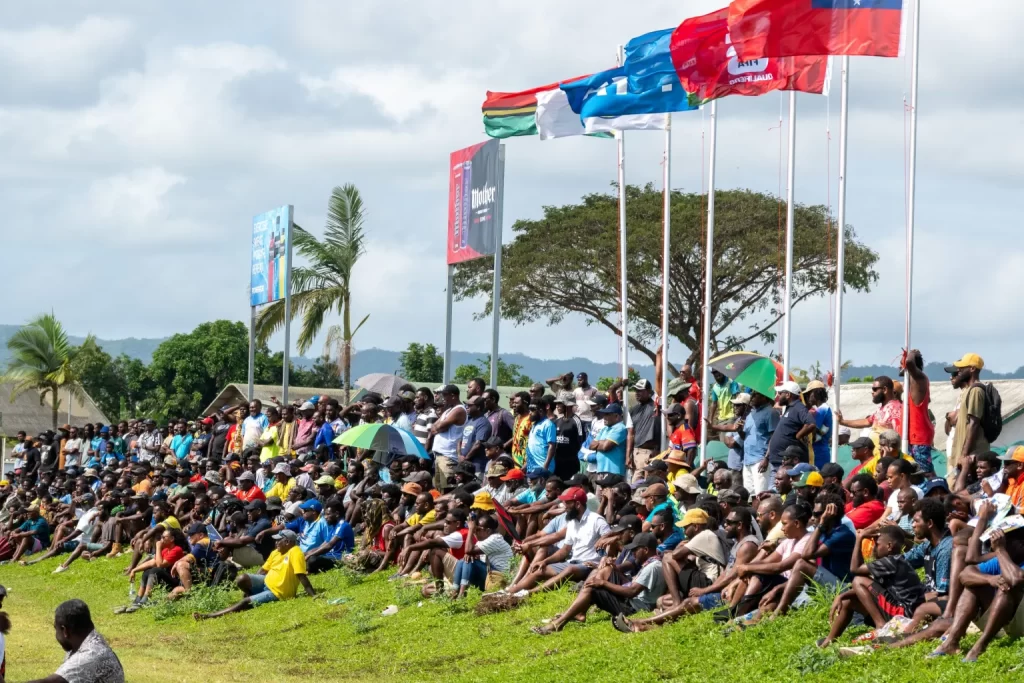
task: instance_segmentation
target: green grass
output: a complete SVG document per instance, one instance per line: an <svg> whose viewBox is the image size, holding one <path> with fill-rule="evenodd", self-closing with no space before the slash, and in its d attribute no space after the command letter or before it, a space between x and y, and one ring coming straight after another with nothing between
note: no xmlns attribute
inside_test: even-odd
<svg viewBox="0 0 1024 683"><path fill-rule="evenodd" d="M239 597L236 591L202 589L190 600L149 608L133 615L114 616L111 609L127 601L127 580L120 574L126 559L79 562L63 575L50 575L58 559L34 567L0 566L0 581L10 591L5 607L14 625L8 637L8 681L20 681L54 672L63 655L52 636L52 611L61 600L78 597L89 603L99 630L111 641L133 683L176 681L358 681L604 681L794 681L958 681L1020 680L1024 673L1024 644L999 639L975 666L962 665L958 659L924 660L930 644L848 660L838 659L835 649L819 652L812 643L825 633L827 606L824 599L784 619L726 636L706 613L646 634L623 635L613 629L607 614L591 612L587 625L570 625L562 633L541 638L528 629L563 609L571 599L568 589L537 597L516 611L477 617L471 612L480 595L474 593L465 603L422 599L415 590L385 580L338 571L312 578L324 598L299 598L210 622L194 623L191 611L226 606ZM400 607L398 615L383 618L379 613L392 603ZM340 605L327 602L344 597Z"/></svg>

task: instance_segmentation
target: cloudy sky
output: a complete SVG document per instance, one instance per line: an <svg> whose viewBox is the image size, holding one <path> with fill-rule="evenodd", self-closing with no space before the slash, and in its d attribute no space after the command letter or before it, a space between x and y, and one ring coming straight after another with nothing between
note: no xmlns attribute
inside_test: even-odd
<svg viewBox="0 0 1024 683"><path fill-rule="evenodd" d="M271 207L291 202L301 225L319 231L331 187L353 181L365 195L370 243L356 276L356 316L372 313L355 346L399 349L415 339L443 345L448 152L483 140L479 106L487 89L514 91L613 66L615 46L643 32L674 26L687 16L714 10L723 0L622 2L565 0L536 9L520 2L455 0L408 2L195 2L41 0L0 6L0 199L5 207L1 323L18 323L51 307L72 332L110 337L162 337L214 318L246 319L251 217ZM923 18L914 336L928 359L948 359L976 349L996 371L1017 369L1023 321L1016 299L1024 249L1016 235L1024 167L1024 96L1018 82L1024 59L1012 46L1024 7L1004 0L928 0ZM891 362L903 342L905 281L905 95L909 98L910 60L859 59L851 68L848 221L881 255L881 284L873 293L846 297L844 356L859 364ZM542 205L573 202L586 192L606 190L615 176L615 144L599 140L518 138L508 142L505 221L540 215ZM727 101L721 103L719 187L779 191L780 94ZM797 200L817 204L837 196L838 78L833 99L799 96ZM549 358L583 355L603 362L616 358L616 337L576 320L558 326L503 327L502 350ZM687 190L700 189L702 116L695 112L675 117L673 186ZM828 300L801 305L794 317L794 364L830 358ZM636 132L627 136L629 183L660 182L660 135ZM456 305L454 347L467 350L489 349L490 323L472 320L480 302ZM831 171L826 127L832 122Z"/></svg>

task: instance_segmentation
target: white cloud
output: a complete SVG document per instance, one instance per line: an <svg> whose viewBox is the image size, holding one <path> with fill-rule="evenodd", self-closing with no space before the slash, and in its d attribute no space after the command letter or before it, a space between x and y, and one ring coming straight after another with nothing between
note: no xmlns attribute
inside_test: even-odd
<svg viewBox="0 0 1024 683"><path fill-rule="evenodd" d="M155 219L163 217L167 214L167 195L174 188L185 183L186 179L182 176L170 173L159 167L138 169L126 174L119 174L94 181L89 189L88 194L91 215L105 224L120 223L137 226L149 223Z"/></svg>
<svg viewBox="0 0 1024 683"><path fill-rule="evenodd" d="M133 27L131 22L123 18L88 17L70 27L44 24L25 31L0 30L0 62L5 68L42 81L69 82L92 75L96 69L119 50L123 43L130 37Z"/></svg>

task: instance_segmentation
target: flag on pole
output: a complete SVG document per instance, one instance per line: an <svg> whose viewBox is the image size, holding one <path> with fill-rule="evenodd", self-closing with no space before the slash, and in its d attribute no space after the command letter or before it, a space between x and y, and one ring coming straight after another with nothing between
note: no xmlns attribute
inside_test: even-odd
<svg viewBox="0 0 1024 683"><path fill-rule="evenodd" d="M626 67L618 67L561 86L573 111L579 115L588 133L621 130L664 130L668 124L668 112L694 110L700 105L695 98L686 93L676 79L675 84L666 84L641 92L631 92Z"/></svg>
<svg viewBox="0 0 1024 683"><path fill-rule="evenodd" d="M728 29L740 60L809 55L838 55L899 57L902 45L903 0L732 0L728 10Z"/></svg>
<svg viewBox="0 0 1024 683"><path fill-rule="evenodd" d="M578 114L572 111L564 92L560 88L558 82L518 93L488 92L482 107L483 120L486 134L493 138L505 138L519 136L539 135L543 139L547 139L588 134ZM607 134L600 133L594 137L611 137Z"/></svg>
<svg viewBox="0 0 1024 683"><path fill-rule="evenodd" d="M728 27L728 8L685 20L672 33L670 50L672 64L683 87L705 101L731 95L756 96L777 90L790 90L827 95L830 81L830 57L819 56L770 58L742 61L731 44Z"/></svg>

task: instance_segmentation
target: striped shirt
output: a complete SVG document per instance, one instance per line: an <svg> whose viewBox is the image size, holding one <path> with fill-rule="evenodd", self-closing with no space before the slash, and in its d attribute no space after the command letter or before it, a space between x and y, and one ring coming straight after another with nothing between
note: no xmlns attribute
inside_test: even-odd
<svg viewBox="0 0 1024 683"><path fill-rule="evenodd" d="M418 414L412 428L412 432L420 443L426 447L427 440L429 436L431 426L437 421L438 417L437 413L432 407L426 411Z"/></svg>

